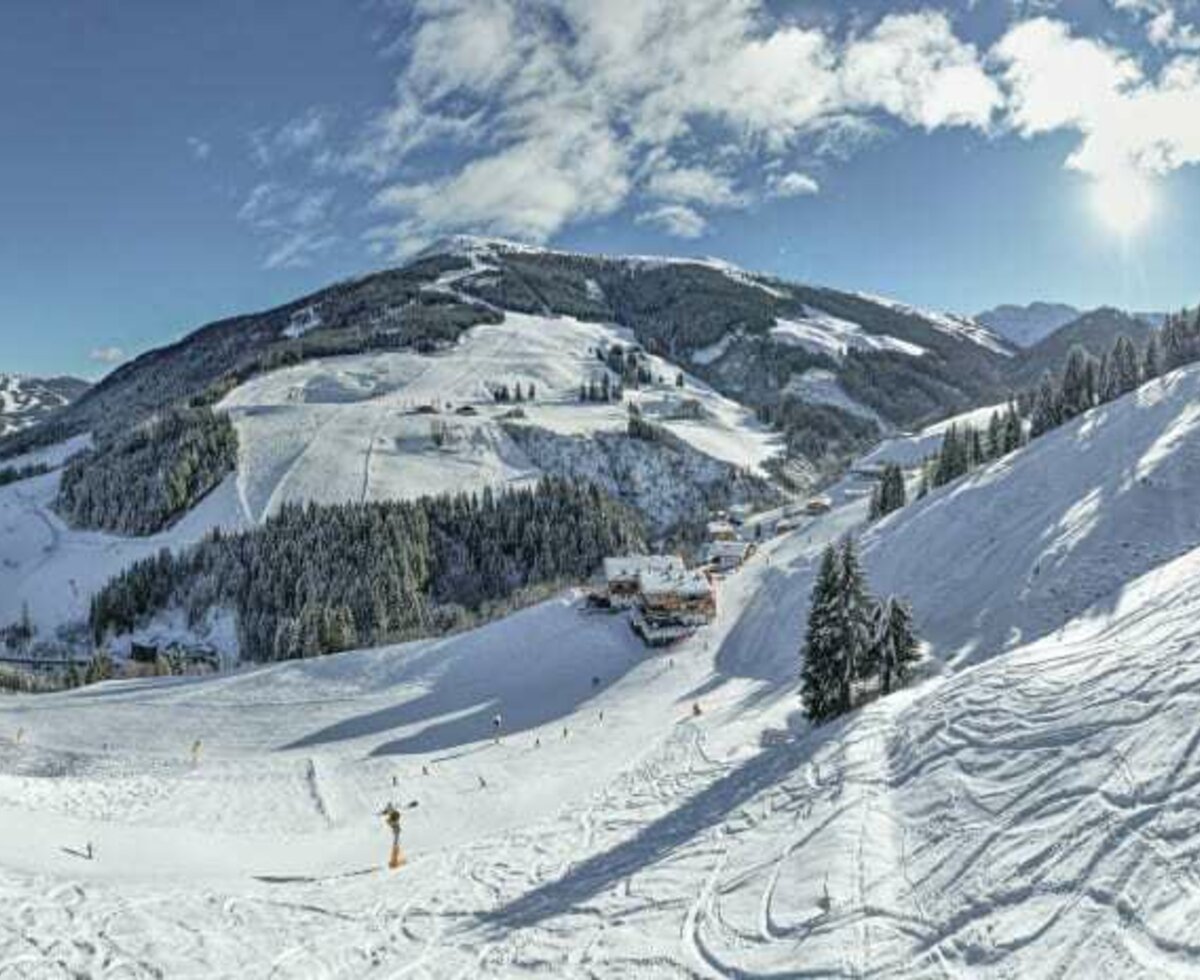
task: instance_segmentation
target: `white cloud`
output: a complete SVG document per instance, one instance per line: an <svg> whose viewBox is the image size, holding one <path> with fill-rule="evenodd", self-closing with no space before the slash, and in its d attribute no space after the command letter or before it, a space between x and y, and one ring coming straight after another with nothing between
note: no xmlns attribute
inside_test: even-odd
<svg viewBox="0 0 1200 980"><path fill-rule="evenodd" d="M819 183L809 175L795 171L772 175L768 181L768 190L773 197L792 197L814 195L820 191Z"/></svg>
<svg viewBox="0 0 1200 980"><path fill-rule="evenodd" d="M929 132L956 127L1028 138L1062 130L1079 136L1066 165L1097 178L1165 172L1200 160L1200 61L1187 50L1194 32L1172 0L1108 0L1142 24L1160 62L1152 72L1113 40L1076 35L1063 21L1030 12L1053 8L1052 0L1013 2L1019 19L985 55L956 32L950 15L931 6L870 21L852 17L849 32L826 26L837 21L790 21L764 0L428 0L411 0L399 7L398 70L392 93L348 145L334 145L330 113L312 108L278 129L258 131L251 139L259 162L285 171L284 181L266 181L247 198L240 216L271 243L268 262L302 261L332 241L333 197L321 189L293 190L338 174L363 181L374 218L364 237L378 253L398 257L442 234L465 230L544 241L574 222L604 217L628 207L638 221L686 238L704 234L712 210L752 206L757 198L797 197L821 191L811 175L768 165L786 159L820 160L827 168L899 126Z"/></svg>
<svg viewBox="0 0 1200 980"><path fill-rule="evenodd" d="M311 107L303 113L289 120L277 128L261 128L250 133L251 155L258 165L265 168L303 154L315 158L321 154L328 135L331 116L327 111L316 107Z"/></svg>
<svg viewBox="0 0 1200 980"><path fill-rule="evenodd" d="M736 190L730 177L701 166L678 167L670 163L653 171L646 183L646 191L652 196L679 203L694 203L712 207L737 207L747 202L747 197Z"/></svg>
<svg viewBox="0 0 1200 980"><path fill-rule="evenodd" d="M694 209L684 205L666 204L638 214L635 220L640 224L652 224L676 237L687 239L694 239L699 237L709 228L706 219Z"/></svg>
<svg viewBox="0 0 1200 980"><path fill-rule="evenodd" d="M237 213L237 218L258 233L269 244L263 267L271 269L308 265L314 257L336 243L338 236L333 233L331 207L335 194L331 188L296 188L273 181L263 181L251 190Z"/></svg>
<svg viewBox="0 0 1200 980"><path fill-rule="evenodd" d="M695 236L706 224L700 209L748 206L752 199L731 174L807 139L816 152L844 152L874 131L876 116L929 130L952 125L987 129L1002 98L973 47L957 39L944 13L887 16L867 33L840 40L822 30L774 19L762 0L628 0L617 5L586 0L413 0L399 48L407 54L391 103L376 114L356 145L342 157L344 167L376 180L375 207L389 217L367 236L381 249L390 238L400 252L446 231L470 230L545 240L573 222L610 214L634 197L643 199L642 219ZM451 173L429 171L430 159L461 161ZM723 147L717 166L711 147ZM811 192L800 182L791 192Z"/></svg>
<svg viewBox="0 0 1200 980"><path fill-rule="evenodd" d="M204 161L210 156L212 148L211 143L197 136L190 136L186 138L187 145L195 158L200 161Z"/></svg>
<svg viewBox="0 0 1200 980"><path fill-rule="evenodd" d="M930 130L951 126L966 126L987 130L993 114L1003 101L998 87L984 71L975 47L957 39L946 16L938 11L886 16L869 34L847 47L841 73L848 106L882 110L910 125Z"/></svg>
<svg viewBox="0 0 1200 980"><path fill-rule="evenodd" d="M125 356L123 349L116 346L107 346L93 349L89 353L89 359L94 362L109 365L121 362Z"/></svg>
<svg viewBox="0 0 1200 980"><path fill-rule="evenodd" d="M1129 12L1144 23L1147 38L1154 46L1177 51L1200 51L1200 33L1195 24L1181 20L1175 0L1113 0L1113 7Z"/></svg>
<svg viewBox="0 0 1200 980"><path fill-rule="evenodd" d="M1066 162L1067 166L1105 181L1133 174L1162 174L1200 161L1200 88L1200 58L1179 54L1163 66L1156 77L1147 76L1136 58L1102 41L1074 36L1068 26L1059 21L1040 18L1014 26L992 52L1002 66L1009 95L1008 119L1017 132L1029 137L1062 129L1078 133L1081 140Z"/></svg>

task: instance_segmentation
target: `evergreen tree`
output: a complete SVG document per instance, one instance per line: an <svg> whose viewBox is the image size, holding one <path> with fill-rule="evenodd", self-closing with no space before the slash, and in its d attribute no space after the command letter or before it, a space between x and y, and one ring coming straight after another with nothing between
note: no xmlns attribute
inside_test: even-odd
<svg viewBox="0 0 1200 980"><path fill-rule="evenodd" d="M902 468L896 464L887 464L873 491L870 504L870 517L874 520L887 515L905 506L907 501Z"/></svg>
<svg viewBox="0 0 1200 980"><path fill-rule="evenodd" d="M1022 446L1024 439L1022 420L1015 401L1011 401L1005 415L1003 442L1005 454L1015 451Z"/></svg>
<svg viewBox="0 0 1200 980"><path fill-rule="evenodd" d="M912 666L919 658L919 648L912 622L911 610L903 600L893 596L878 604L873 615L873 646L871 659L880 679L880 692L886 696L897 686L907 681L911 673Z"/></svg>
<svg viewBox="0 0 1200 980"><path fill-rule="evenodd" d="M1151 380L1162 375L1162 351L1158 332L1154 331L1149 336L1142 357L1141 374L1142 380Z"/></svg>
<svg viewBox="0 0 1200 980"><path fill-rule="evenodd" d="M1031 422L1031 435L1035 438L1060 425L1064 421L1060 393L1052 375L1047 371L1043 376L1034 400Z"/></svg>
<svg viewBox="0 0 1200 980"><path fill-rule="evenodd" d="M998 410L993 412L989 418L986 442L987 455L989 459L997 459L1006 453L1004 441L1004 425L1002 413Z"/></svg>
<svg viewBox="0 0 1200 980"><path fill-rule="evenodd" d="M1111 363L1115 393L1114 398L1137 389L1141 379L1137 350L1127 336L1120 335L1115 342L1111 354Z"/></svg>
<svg viewBox="0 0 1200 980"><path fill-rule="evenodd" d="M801 683L801 697L805 712L812 721L819 723L837 715L841 709L841 682L838 645L840 637L837 621L837 594L840 588L839 557L836 547L829 545L823 553L811 596L806 636L802 654Z"/></svg>
<svg viewBox="0 0 1200 980"><path fill-rule="evenodd" d="M1060 403L1063 420L1073 418L1092 407L1092 397L1091 384L1089 380L1091 356L1080 345L1074 345L1068 355L1062 379Z"/></svg>

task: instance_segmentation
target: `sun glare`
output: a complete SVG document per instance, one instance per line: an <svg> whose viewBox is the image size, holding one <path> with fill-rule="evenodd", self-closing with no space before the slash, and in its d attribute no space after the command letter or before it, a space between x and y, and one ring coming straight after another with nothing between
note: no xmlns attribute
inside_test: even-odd
<svg viewBox="0 0 1200 980"><path fill-rule="evenodd" d="M1102 178L1092 186L1092 206L1098 218L1108 230L1126 239L1134 237L1143 231L1153 216L1155 205L1153 190L1149 182L1143 177L1134 173L1121 173Z"/></svg>

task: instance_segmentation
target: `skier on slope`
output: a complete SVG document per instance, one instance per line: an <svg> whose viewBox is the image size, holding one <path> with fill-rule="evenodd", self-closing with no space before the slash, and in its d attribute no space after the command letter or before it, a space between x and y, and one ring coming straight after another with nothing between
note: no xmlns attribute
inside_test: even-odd
<svg viewBox="0 0 1200 980"><path fill-rule="evenodd" d="M498 713L492 718L492 723L494 738L495 743L499 742L502 724L502 715Z"/></svg>

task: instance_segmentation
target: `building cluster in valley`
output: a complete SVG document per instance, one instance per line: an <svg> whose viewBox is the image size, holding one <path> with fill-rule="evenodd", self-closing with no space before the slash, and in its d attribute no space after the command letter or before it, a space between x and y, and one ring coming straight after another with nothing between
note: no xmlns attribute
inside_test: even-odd
<svg viewBox="0 0 1200 980"><path fill-rule="evenodd" d="M589 596L592 607L616 611L633 610L632 627L648 646L662 646L686 637L713 620L716 614L716 586L721 576L735 571L755 553L757 541L767 534L782 533L800 526L804 518L828 512L832 503L826 496L814 498L753 519L749 507L736 506L714 515L707 525L701 564L689 568L680 555L629 555L604 559L604 585Z"/></svg>

